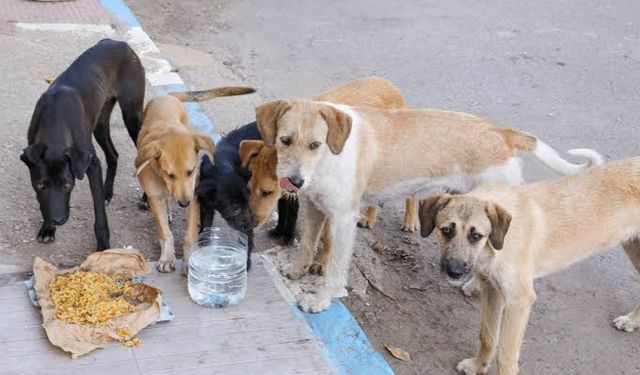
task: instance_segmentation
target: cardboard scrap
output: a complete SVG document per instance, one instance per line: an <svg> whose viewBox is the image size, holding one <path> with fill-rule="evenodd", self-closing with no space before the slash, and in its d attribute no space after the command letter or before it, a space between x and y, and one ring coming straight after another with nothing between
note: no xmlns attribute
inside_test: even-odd
<svg viewBox="0 0 640 375"><path fill-rule="evenodd" d="M112 249L90 254L80 266L72 269L60 270L37 256L34 262L33 270L34 276L34 287L43 318L43 327L51 343L70 353L73 359L85 354L95 349L105 347L112 341L117 341L121 342L130 340L142 329L159 319L161 311L161 294L159 290L150 286L140 283L134 285L136 292L134 299L136 303L135 311L107 321L104 325L82 324L76 324L61 320L55 318L55 304L51 301L48 285L59 275L74 272L80 270L98 272L113 275L124 275L128 277L140 276L148 272L148 266L141 252L133 249ZM122 332L129 334L123 338Z"/></svg>

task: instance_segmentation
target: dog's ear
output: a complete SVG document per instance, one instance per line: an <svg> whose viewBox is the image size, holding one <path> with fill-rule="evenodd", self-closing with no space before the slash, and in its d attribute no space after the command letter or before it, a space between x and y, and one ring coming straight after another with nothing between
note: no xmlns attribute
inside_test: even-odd
<svg viewBox="0 0 640 375"><path fill-rule="evenodd" d="M324 119L328 126L327 145L333 154L339 154L342 150L350 134L352 125L352 120L349 115L331 106L323 106L320 110L320 114Z"/></svg>
<svg viewBox="0 0 640 375"><path fill-rule="evenodd" d="M241 164L243 168L247 168L249 164L260 152L264 146L264 141L258 140L245 140L241 142L239 148L239 153Z"/></svg>
<svg viewBox="0 0 640 375"><path fill-rule="evenodd" d="M266 103L256 108L256 119L259 131L265 144L270 147L274 146L277 133L277 123L284 113L291 108L291 102L284 100L274 100Z"/></svg>
<svg viewBox="0 0 640 375"><path fill-rule="evenodd" d="M30 167L42 159L46 146L46 145L39 143L35 143L23 149L23 152L20 157L21 161Z"/></svg>
<svg viewBox="0 0 640 375"><path fill-rule="evenodd" d="M193 135L195 143L195 148L196 152L202 151L209 156L210 160L214 160L215 146L214 142L209 136L202 134L197 133Z"/></svg>
<svg viewBox="0 0 640 375"><path fill-rule="evenodd" d="M158 141L153 141L146 144L139 149L138 154L135 160L136 172L134 177L139 175L150 162L160 157L161 149Z"/></svg>
<svg viewBox="0 0 640 375"><path fill-rule="evenodd" d="M419 217L421 229L421 237L427 237L431 234L435 227L437 214L448 204L451 199L451 194L443 194L441 195L433 196L419 201Z"/></svg>
<svg viewBox="0 0 640 375"><path fill-rule="evenodd" d="M490 202L487 205L485 209L487 216L492 224L492 230L489 236L489 241L495 250L502 250L504 243L504 238L509 228L511 220L511 216L508 212L498 205Z"/></svg>
<svg viewBox="0 0 640 375"><path fill-rule="evenodd" d="M92 158L92 154L75 146L73 146L67 149L66 149L64 154L66 159L69 161L72 173L76 179L81 180L83 179L86 172L89 167Z"/></svg>

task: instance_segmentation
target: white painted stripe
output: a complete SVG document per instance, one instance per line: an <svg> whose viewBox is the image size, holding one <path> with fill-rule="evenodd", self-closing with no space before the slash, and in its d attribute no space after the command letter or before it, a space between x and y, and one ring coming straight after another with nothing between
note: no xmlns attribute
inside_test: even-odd
<svg viewBox="0 0 640 375"><path fill-rule="evenodd" d="M127 30L126 35L127 41L137 53L143 55L149 53L160 53L160 51L153 41L150 38L146 32L140 27L132 27Z"/></svg>
<svg viewBox="0 0 640 375"><path fill-rule="evenodd" d="M99 33L107 35L112 35L115 31L111 25L97 24L80 24L58 23L15 23L16 27L23 30L34 31L64 32L71 32L84 34L91 33Z"/></svg>
<svg viewBox="0 0 640 375"><path fill-rule="evenodd" d="M157 87L155 86L176 85L183 85L184 83L178 74L174 72L151 72L146 74L146 77L152 86Z"/></svg>

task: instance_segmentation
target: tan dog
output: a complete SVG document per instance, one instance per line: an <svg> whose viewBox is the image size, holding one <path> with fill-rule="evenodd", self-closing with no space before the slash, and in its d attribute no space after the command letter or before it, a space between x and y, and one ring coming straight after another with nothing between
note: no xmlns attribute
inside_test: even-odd
<svg viewBox="0 0 640 375"><path fill-rule="evenodd" d="M259 140L247 140L241 142L239 151L242 165L251 171L251 177L248 184L250 192L250 208L252 213L259 225L263 225L275 209L278 201L282 194L282 189L276 176L277 154L275 148L265 146L264 142ZM312 100L322 101L357 106L369 106L384 109L397 109L405 107L405 102L400 89L388 80L380 77L365 77L347 83L317 95ZM377 214L377 206L369 206L361 216L358 225L367 228L374 228ZM414 219L409 218L413 221L417 221L417 214Z"/></svg>
<svg viewBox="0 0 640 375"><path fill-rule="evenodd" d="M196 102L223 96L248 94L254 92L253 88L233 87L225 87L204 91L196 91L159 96L151 100L145 108L143 123L137 140L138 154L135 161L136 171L140 184L147 196L160 238L161 254L157 267L160 272L169 272L175 269L175 256L174 241L169 226L169 198L176 199L181 207L188 207L187 230L184 243L184 259L187 260L189 248L197 235L199 223L199 206L194 199L194 192L200 151L207 153L213 160L214 144L208 135L193 133L190 126L188 114L182 102L187 101Z"/></svg>
<svg viewBox="0 0 640 375"><path fill-rule="evenodd" d="M241 142L239 150L242 166L250 170L251 177L248 183L250 194L250 208L253 215L260 226L266 223L282 195L283 191L276 175L277 155L274 147L266 147L263 140L247 140ZM380 77L364 77L347 83L322 93L312 99L357 106L370 106L383 109L396 109L405 107L404 99L400 89L388 80ZM323 250L319 258L310 269L310 273L317 273L322 275L330 250L330 243L326 229L322 234ZM378 209L377 205L371 205L361 215L357 225L366 228L374 228ZM418 218L415 212L415 197L407 197L407 207L412 207L406 213L403 230L414 228ZM296 199L294 194L291 199Z"/></svg>
<svg viewBox="0 0 640 375"><path fill-rule="evenodd" d="M461 361L456 368L466 375L486 373L497 346L498 356L498 373L502 375L518 373L518 357L532 305L536 298L533 281L606 249L621 244L636 269L640 272L640 157L597 166L573 176L516 187L499 184L484 185L465 195L457 196L443 195L421 200L419 213L423 236L427 236L435 229L441 252L441 267L450 277L461 278L472 272L481 283L482 307L482 320L480 334L480 348L476 357ZM630 313L616 318L613 322L617 329L630 332L640 327L640 306Z"/></svg>
<svg viewBox="0 0 640 375"><path fill-rule="evenodd" d="M574 173L602 160L598 154L590 150L572 150L573 154L590 158L590 163L576 165L562 159L553 149L537 138L512 129L504 129L472 115L447 111L410 109L384 110L368 107L352 107L325 102L280 100L266 103L256 109L259 129L266 144L277 148L277 175L300 189L299 199L304 217L299 256L288 272L288 277L297 278L304 274L312 262L320 233L326 220L329 224L329 238L336 251L332 251L325 274L325 285L314 294L304 294L298 297L302 310L317 312L329 308L332 298L346 295L346 284L360 202L364 194L409 194L428 186L439 185L465 192L482 182L500 180L519 185L523 181L520 163L516 156L517 151L531 152L548 166L562 173Z"/></svg>

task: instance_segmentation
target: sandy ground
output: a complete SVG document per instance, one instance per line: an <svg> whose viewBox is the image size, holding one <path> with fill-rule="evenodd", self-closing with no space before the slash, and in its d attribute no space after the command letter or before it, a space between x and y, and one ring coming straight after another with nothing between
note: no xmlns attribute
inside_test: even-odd
<svg viewBox="0 0 640 375"><path fill-rule="evenodd" d="M491 0L483 2L385 1L318 2L276 1L130 0L128 4L189 86L203 88L230 83L250 84L260 89L259 95L203 103L206 111L221 132L252 120L254 105L268 98L305 96L353 78L374 74L391 78L405 93L409 104L465 111L491 118L501 124L530 131L559 149L592 146L611 160L638 154L640 79L637 68L640 57L640 29L634 16L640 11L640 5L630 0L613 3L592 0L519 4ZM413 361L404 363L385 355L398 374L452 374L456 362L474 353L479 313L477 300L466 298L446 281L437 268L437 250L431 240L399 231L403 205L402 196L384 203L379 224L371 231L359 230L351 277L352 294L344 301L365 329L377 349L390 342L411 352ZM5 123L0 129L0 233L1 266L27 267L37 254L61 266L77 264L95 244L90 196L87 181L79 183L73 195L71 220L58 231L56 243L44 246L34 241L40 218L26 169L17 158L25 144L28 121L39 94L47 87L42 78L58 74L83 50L102 37L97 35L75 36L16 32L9 27L0 29L0 58L5 84L0 86L0 109ZM538 294L522 352L522 374L633 374L640 373L638 333L625 334L612 329L611 319L635 307L640 290L636 273L619 247L536 283ZM117 111L112 116L112 133L121 158L114 199L108 208L113 247L135 244L151 259L157 259L158 251L151 216L134 208L139 192L132 165L134 150ZM543 168L527 159L526 177L530 180L551 176ZM184 220L178 207L173 228L179 246ZM280 260L293 255L293 249L278 250ZM274 245L263 238L257 245L266 250Z"/></svg>

